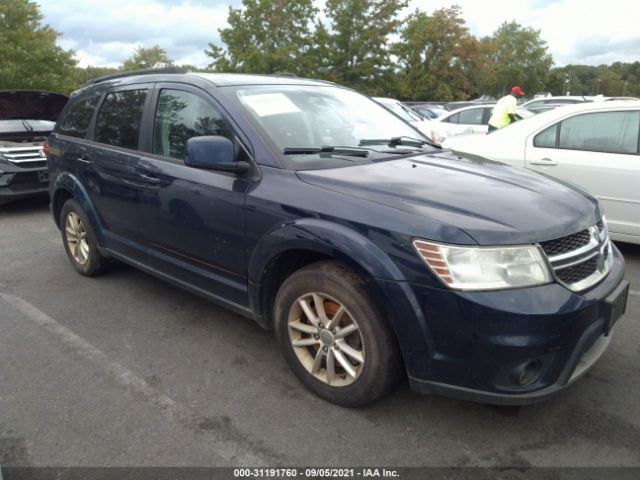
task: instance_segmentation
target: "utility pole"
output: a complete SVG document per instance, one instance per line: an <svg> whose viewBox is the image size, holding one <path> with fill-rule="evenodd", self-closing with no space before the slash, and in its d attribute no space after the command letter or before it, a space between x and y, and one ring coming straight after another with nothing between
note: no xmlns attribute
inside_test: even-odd
<svg viewBox="0 0 640 480"><path fill-rule="evenodd" d="M601 80L599 77L596 81L596 91L595 95L597 96L599 93L599 89L601 81Z"/></svg>

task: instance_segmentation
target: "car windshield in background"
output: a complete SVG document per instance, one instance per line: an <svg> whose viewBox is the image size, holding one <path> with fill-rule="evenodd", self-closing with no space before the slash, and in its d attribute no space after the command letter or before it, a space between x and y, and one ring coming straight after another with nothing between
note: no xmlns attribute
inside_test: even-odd
<svg viewBox="0 0 640 480"><path fill-rule="evenodd" d="M274 85L232 87L237 99L257 127L264 132L281 154L281 158L287 168L294 170L331 168L375 161L391 157L396 159L398 154L431 150L430 145L420 143L424 138L420 133L375 102L364 96L350 90L328 86ZM413 142L409 145L391 141L398 137L418 138L419 142ZM363 143L372 139L389 139L389 142L380 141L363 147Z"/></svg>

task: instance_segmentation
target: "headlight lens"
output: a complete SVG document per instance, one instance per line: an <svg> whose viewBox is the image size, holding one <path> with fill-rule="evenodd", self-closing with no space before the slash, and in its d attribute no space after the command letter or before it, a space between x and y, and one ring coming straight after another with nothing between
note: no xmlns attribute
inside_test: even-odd
<svg viewBox="0 0 640 480"><path fill-rule="evenodd" d="M542 253L537 246L491 247L466 247L441 244L419 240L415 240L413 244L420 256L435 274L446 284L451 288L465 290L489 290L513 288L546 284L551 282L552 278Z"/></svg>

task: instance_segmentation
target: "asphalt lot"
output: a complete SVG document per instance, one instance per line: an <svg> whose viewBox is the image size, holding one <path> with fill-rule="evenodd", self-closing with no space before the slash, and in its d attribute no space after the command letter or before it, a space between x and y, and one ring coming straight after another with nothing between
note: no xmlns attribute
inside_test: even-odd
<svg viewBox="0 0 640 480"><path fill-rule="evenodd" d="M44 199L0 207L0 464L108 466L254 465L525 466L640 466L640 247L621 244L627 263L627 278L633 285L626 316L618 325L609 349L588 375L555 400L528 407L496 407L412 393L406 384L369 408L354 410L337 407L312 396L289 372L272 336L254 323L131 268L120 266L101 278L87 279L77 274L70 265Z"/></svg>

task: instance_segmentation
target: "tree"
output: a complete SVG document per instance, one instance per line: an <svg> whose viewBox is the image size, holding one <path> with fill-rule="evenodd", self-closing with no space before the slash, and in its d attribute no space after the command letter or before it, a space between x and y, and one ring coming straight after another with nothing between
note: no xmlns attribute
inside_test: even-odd
<svg viewBox="0 0 640 480"><path fill-rule="evenodd" d="M326 77L331 80L347 85L370 94L383 94L392 89L395 72L395 63L392 59L389 45L391 36L397 32L401 21L397 16L407 4L406 0L326 0L325 13L330 24L326 41L325 51L327 56L327 64L332 66Z"/></svg>
<svg viewBox="0 0 640 480"><path fill-rule="evenodd" d="M0 5L0 89L37 89L68 93L75 88L73 77L76 61L72 50L65 50L56 45L56 40L59 34L48 25L42 25L42 16L36 3L25 0L1 0Z"/></svg>
<svg viewBox="0 0 640 480"><path fill-rule="evenodd" d="M541 90L545 84L553 61L548 52L547 43L540 37L540 31L527 27L523 27L516 22L504 22L494 34L481 40L481 52L487 55L495 67L495 80L491 88L493 93L500 96L506 94L513 85L520 85L526 93L534 93Z"/></svg>
<svg viewBox="0 0 640 480"><path fill-rule="evenodd" d="M398 58L402 88L401 97L413 100L423 100L430 99L447 100L466 99L478 92L471 80L471 75L480 76L483 65L477 63L478 53L477 40L469 33L458 6L436 10L432 15L417 10L408 17L401 32L401 42L394 44L394 50Z"/></svg>
<svg viewBox="0 0 640 480"><path fill-rule="evenodd" d="M236 9L229 7L228 23L229 27L219 30L220 36L225 48L210 43L205 53L212 59L211 67L218 71L249 73L289 73L307 75L313 70L309 55L313 40L310 26L317 11L312 0L243 0L241 8Z"/></svg>
<svg viewBox="0 0 640 480"><path fill-rule="evenodd" d="M127 71L132 70L169 67L174 65L173 60L169 58L166 50L157 45L148 48L142 47L138 47L132 56L123 63L120 69Z"/></svg>

